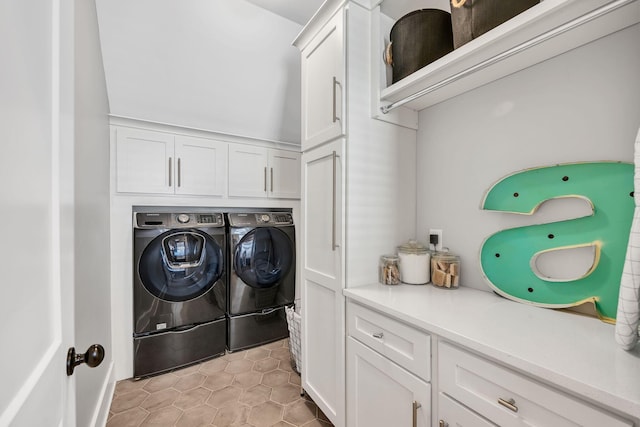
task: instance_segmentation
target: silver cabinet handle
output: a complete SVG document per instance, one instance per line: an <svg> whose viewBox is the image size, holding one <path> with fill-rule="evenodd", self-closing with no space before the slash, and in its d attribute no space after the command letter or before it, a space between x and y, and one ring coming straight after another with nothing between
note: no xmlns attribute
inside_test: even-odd
<svg viewBox="0 0 640 427"><path fill-rule="evenodd" d="M180 187L181 185L181 158L178 158L177 161L177 186Z"/></svg>
<svg viewBox="0 0 640 427"><path fill-rule="evenodd" d="M333 175L332 204L333 204L332 209L332 250L335 251L338 246L336 239L336 227L337 217L336 219L337 211L337 156L336 151L332 152L333 171Z"/></svg>
<svg viewBox="0 0 640 427"><path fill-rule="evenodd" d="M336 87L340 85L335 76L333 76L333 87L332 85L333 91L333 123L340 120L341 119L337 117L337 94Z"/></svg>
<svg viewBox="0 0 640 427"><path fill-rule="evenodd" d="M168 166L169 175L168 184L170 188L172 185L172 159L173 158L169 157Z"/></svg>
<svg viewBox="0 0 640 427"><path fill-rule="evenodd" d="M413 427L417 427L417 411L422 405L416 401L413 401L413 418L412 416L413 423Z"/></svg>
<svg viewBox="0 0 640 427"><path fill-rule="evenodd" d="M515 400L511 398L506 400L502 398L498 398L498 403L503 406L514 412L518 412L518 408L515 404Z"/></svg>
<svg viewBox="0 0 640 427"><path fill-rule="evenodd" d="M273 167L271 167L270 170L270 190L273 194L274 183L273 182Z"/></svg>
<svg viewBox="0 0 640 427"><path fill-rule="evenodd" d="M264 192L267 192L267 167L264 167Z"/></svg>
<svg viewBox="0 0 640 427"><path fill-rule="evenodd" d="M378 338L379 339L383 337L383 332L376 332L378 333L374 333L371 335L375 338Z"/></svg>

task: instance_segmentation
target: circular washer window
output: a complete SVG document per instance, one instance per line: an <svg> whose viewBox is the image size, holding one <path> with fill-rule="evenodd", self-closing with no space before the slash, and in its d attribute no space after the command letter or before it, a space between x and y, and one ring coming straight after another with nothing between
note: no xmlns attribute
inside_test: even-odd
<svg viewBox="0 0 640 427"><path fill-rule="evenodd" d="M255 288L266 288L276 285L290 270L294 257L293 246L288 236L281 229L270 227L260 227L250 231L239 241L234 250L234 270L244 283Z"/></svg>
<svg viewBox="0 0 640 427"><path fill-rule="evenodd" d="M208 292L222 275L224 270L222 249L210 235L196 230L171 230L156 237L144 250L139 261L138 270L143 286L153 295L163 300L173 302L184 302L198 297Z"/></svg>

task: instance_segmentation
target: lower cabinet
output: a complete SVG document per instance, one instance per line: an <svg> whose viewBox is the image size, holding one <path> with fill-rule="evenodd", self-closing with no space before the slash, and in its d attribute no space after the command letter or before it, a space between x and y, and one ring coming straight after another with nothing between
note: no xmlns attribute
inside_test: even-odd
<svg viewBox="0 0 640 427"><path fill-rule="evenodd" d="M593 405L557 390L508 368L448 343L440 342L438 348L438 379L439 385L438 418L441 426L489 426L493 425L508 426L540 426L567 427L572 426L595 427L612 427L633 426L633 422L621 418Z"/></svg>
<svg viewBox="0 0 640 427"><path fill-rule="evenodd" d="M352 427L427 427L431 425L431 396L430 373L430 336L426 333L396 320L354 303L349 303L347 307L347 327L348 331L347 348L347 426Z"/></svg>

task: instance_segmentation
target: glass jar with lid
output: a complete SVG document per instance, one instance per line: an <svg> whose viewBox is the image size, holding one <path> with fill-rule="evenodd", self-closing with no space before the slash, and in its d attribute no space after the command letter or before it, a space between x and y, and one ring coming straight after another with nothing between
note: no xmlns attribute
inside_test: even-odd
<svg viewBox="0 0 640 427"><path fill-rule="evenodd" d="M460 270L460 258L459 256L449 252L435 252L431 258L431 282L436 286L449 289L454 289L459 286Z"/></svg>
<svg viewBox="0 0 640 427"><path fill-rule="evenodd" d="M395 255L384 255L380 257L379 266L379 283L386 285L394 285L399 284L400 280L399 263L399 257Z"/></svg>
<svg viewBox="0 0 640 427"><path fill-rule="evenodd" d="M409 284L425 284L429 282L430 260L430 252L428 248L415 240L410 240L397 248L400 261L400 281Z"/></svg>

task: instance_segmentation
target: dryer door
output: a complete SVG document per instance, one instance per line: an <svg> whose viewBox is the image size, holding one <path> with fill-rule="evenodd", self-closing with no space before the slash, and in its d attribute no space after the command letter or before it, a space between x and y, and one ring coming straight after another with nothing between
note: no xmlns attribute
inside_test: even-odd
<svg viewBox="0 0 640 427"><path fill-rule="evenodd" d="M219 244L209 235L193 228L188 230L170 230L158 236L146 247L141 256L137 267L142 284L147 291L161 300L171 302L183 302L197 298L208 292L222 276L224 269L223 251Z"/></svg>
<svg viewBox="0 0 640 427"><path fill-rule="evenodd" d="M295 256L292 242L282 230L272 227L259 227L251 230L242 238L234 248L233 267L236 274L246 285L256 289L270 288L279 284L291 268Z"/></svg>

